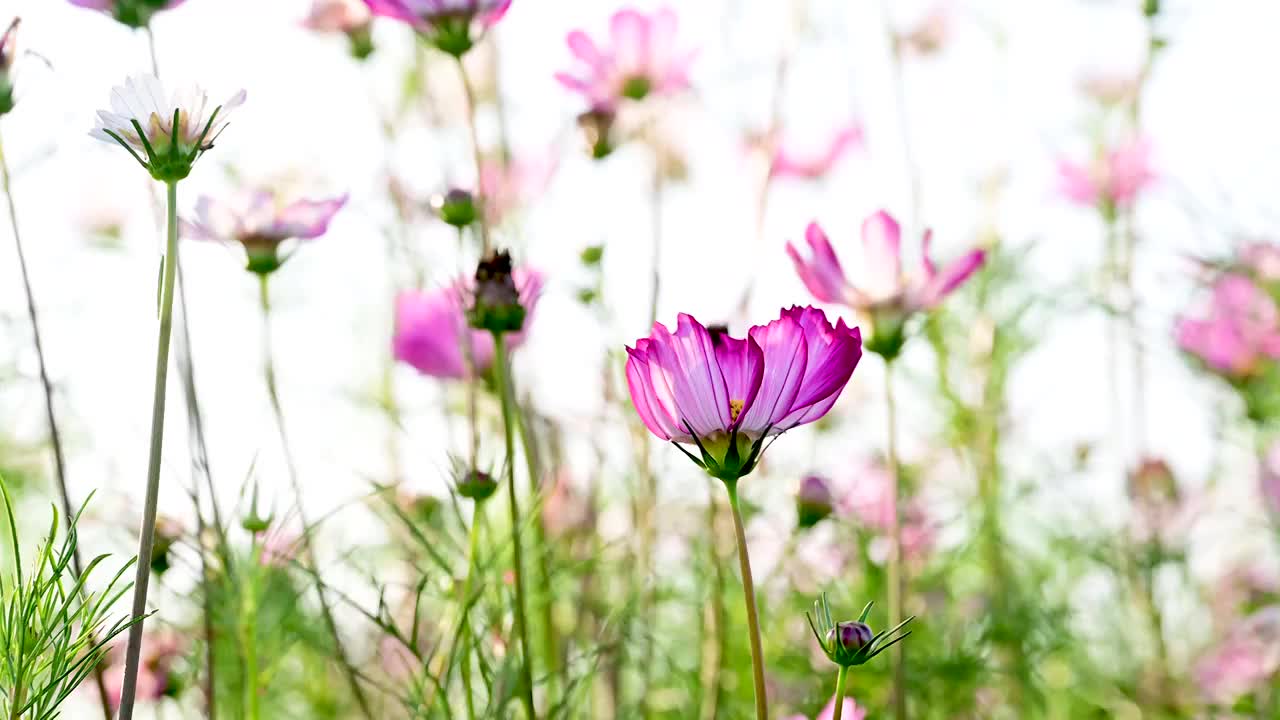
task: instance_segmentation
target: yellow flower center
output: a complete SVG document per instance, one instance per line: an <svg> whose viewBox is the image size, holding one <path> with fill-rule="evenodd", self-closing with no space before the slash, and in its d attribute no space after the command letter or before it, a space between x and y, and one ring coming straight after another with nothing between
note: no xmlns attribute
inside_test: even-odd
<svg viewBox="0 0 1280 720"><path fill-rule="evenodd" d="M729 404L731 415L731 422L736 422L744 406L744 401L730 399Z"/></svg>

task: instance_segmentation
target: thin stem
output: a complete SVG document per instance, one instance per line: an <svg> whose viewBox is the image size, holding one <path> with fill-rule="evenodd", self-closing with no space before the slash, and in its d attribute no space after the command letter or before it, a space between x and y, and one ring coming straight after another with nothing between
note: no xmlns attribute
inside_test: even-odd
<svg viewBox="0 0 1280 720"><path fill-rule="evenodd" d="M257 587L257 570L251 568L247 582L243 584L244 590L241 606L242 610L239 625L245 669L244 705L248 720L258 720L260 716L260 701L258 660L256 643ZM250 559L255 569L260 563L260 550L255 533L252 540Z"/></svg>
<svg viewBox="0 0 1280 720"><path fill-rule="evenodd" d="M533 685L528 636L527 608L519 509L514 470L515 451L514 444L514 429L515 401L505 340L501 333L494 333L496 381L502 404L505 450L505 467L507 475L516 595L515 622L521 657L521 697L527 717L531 720L537 718L533 697Z"/></svg>
<svg viewBox="0 0 1280 720"><path fill-rule="evenodd" d="M737 485L735 481L726 483L736 532L738 554L743 583L744 596L750 636L756 711L757 720L768 720L767 694L765 682L764 661L760 636L759 621L748 549L737 490Z"/></svg>
<svg viewBox="0 0 1280 720"><path fill-rule="evenodd" d="M838 672L836 689L834 697L834 709L830 720L841 720L843 709L848 668L847 666L841 665Z"/></svg>
<svg viewBox="0 0 1280 720"><path fill-rule="evenodd" d="M468 607L476 570L476 563L479 551L479 532L484 504L478 500L474 505L468 555L468 569L462 592L461 604L463 615L460 641L462 645L461 675L468 720L475 720L474 694L472 679L471 654L473 646Z"/></svg>
<svg viewBox="0 0 1280 720"><path fill-rule="evenodd" d="M467 72L461 56L457 58L458 69L467 102L467 117L476 175L475 196L479 205L479 211L476 216L480 231L482 256L488 254L491 245L486 208L487 198L484 197L484 190L482 186L483 168L483 159L477 124L477 100L475 91Z"/></svg>
<svg viewBox="0 0 1280 720"><path fill-rule="evenodd" d="M888 560L888 583L889 627L897 626L903 619L903 593L905 585L902 552L901 521L899 502L900 488L900 476L897 447L896 404L893 389L893 361L885 361L885 394L887 433L887 460L890 482L890 535L891 543ZM894 717L898 720L906 720L905 669L905 656L902 643L898 643L890 648L893 671L893 703Z"/></svg>
<svg viewBox="0 0 1280 720"><path fill-rule="evenodd" d="M657 321L661 286L660 276L662 235L663 201L664 187L661 161L655 150L654 167L651 192L651 251L652 255L651 266L651 287L649 311L649 328Z"/></svg>
<svg viewBox="0 0 1280 720"><path fill-rule="evenodd" d="M556 682L559 663L558 639L555 632L552 601L554 595L552 591L548 556L551 547L547 540L546 527L542 516L539 512L534 524L534 546L532 550L537 562L538 581L543 590L539 597L539 610L543 627L542 642L543 661L547 666L546 670L548 703L553 705L557 694ZM526 462L530 491L535 498L542 494L541 482L542 476L538 462L537 445L526 413L517 407L515 416L519 435Z"/></svg>
<svg viewBox="0 0 1280 720"><path fill-rule="evenodd" d="M167 241L163 269L151 429L147 483L137 557L132 608L133 623L130 628L126 653L126 662L119 707L118 720L131 720L138 676L153 547L163 442L165 405L176 271L178 256L177 182L169 182L167 186Z"/></svg>
<svg viewBox="0 0 1280 720"><path fill-rule="evenodd" d="M346 677L354 697L364 716L370 720L374 717L356 672L347 656L319 570L310 536L312 530L304 508L303 493L287 432L278 390L272 350L271 335L269 275L259 275L260 302L263 319L264 359L264 373L269 397L292 489L295 495L296 510L303 528L301 539L304 560L316 580L316 589L325 625L334 643L334 654Z"/></svg>

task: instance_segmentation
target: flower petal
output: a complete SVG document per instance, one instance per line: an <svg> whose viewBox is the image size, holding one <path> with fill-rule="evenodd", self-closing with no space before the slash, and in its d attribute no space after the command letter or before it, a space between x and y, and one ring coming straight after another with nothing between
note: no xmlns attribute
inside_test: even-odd
<svg viewBox="0 0 1280 720"><path fill-rule="evenodd" d="M754 437L771 430L790 414L804 382L808 351L804 330L794 318L785 315L767 325L753 327L748 336L762 348L765 368L758 395L740 425L742 431Z"/></svg>
<svg viewBox="0 0 1280 720"><path fill-rule="evenodd" d="M723 374L717 363L714 344L708 331L690 315L680 314L677 331L673 334L657 322L651 335L650 366L654 387L663 403L673 409L677 422L689 424L694 434L702 437L729 430L731 424L728 394ZM663 396L668 393L671 400Z"/></svg>

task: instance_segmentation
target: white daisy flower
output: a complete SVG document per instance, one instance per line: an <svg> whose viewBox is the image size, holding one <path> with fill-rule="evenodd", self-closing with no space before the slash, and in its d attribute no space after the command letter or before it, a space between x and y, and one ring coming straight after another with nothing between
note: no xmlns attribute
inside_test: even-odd
<svg viewBox="0 0 1280 720"><path fill-rule="evenodd" d="M128 78L124 86L112 88L111 111L99 111L97 126L89 133L94 137L108 143L121 145L159 181L175 182L186 177L197 157L210 148L227 123L230 111L244 103L247 94L242 90L220 105L210 108L207 92L193 84L181 89L169 97L159 79L151 75L139 75Z"/></svg>

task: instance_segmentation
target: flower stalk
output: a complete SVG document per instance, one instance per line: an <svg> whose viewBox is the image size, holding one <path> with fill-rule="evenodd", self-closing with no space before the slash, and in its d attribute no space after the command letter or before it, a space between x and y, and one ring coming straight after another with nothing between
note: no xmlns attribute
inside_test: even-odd
<svg viewBox="0 0 1280 720"><path fill-rule="evenodd" d="M527 718L535 720L537 716L533 698L533 683L528 635L527 605L521 533L521 522L514 471L515 449L514 445L515 403L508 353L503 333L494 330L495 356L495 377L501 399L506 460L505 465L507 477L516 594L515 627L522 660L520 669L521 697Z"/></svg>
<svg viewBox="0 0 1280 720"><path fill-rule="evenodd" d="M758 614L748 549L739 500L736 481L726 481L725 485L728 492L735 528L739 561L743 584L744 598L747 616L751 650L756 713L757 720L768 720L768 705L764 671L764 661L760 634Z"/></svg>
<svg viewBox="0 0 1280 720"><path fill-rule="evenodd" d="M841 665L838 670L836 690L834 695L832 720L842 720L842 716L848 670L848 666Z"/></svg>
<svg viewBox="0 0 1280 720"><path fill-rule="evenodd" d="M132 611L133 623L130 628L126 653L126 662L119 707L118 720L131 720L135 700L151 566L145 559L150 558L153 550L163 443L165 405L178 251L177 180L167 181L167 237L162 276L148 471L137 557L141 559L136 565Z"/></svg>
<svg viewBox="0 0 1280 720"><path fill-rule="evenodd" d="M903 621L905 580L902 551L901 515L899 504L901 477L897 450L896 403L893 387L893 360L886 356L885 369L885 397L887 432L887 461L890 478L890 500L891 512L890 539L891 543L888 561L887 593L889 608L889 624L894 627ZM900 645L894 645L890 656L893 670L892 701L894 716L897 720L906 720L905 669L904 648Z"/></svg>

